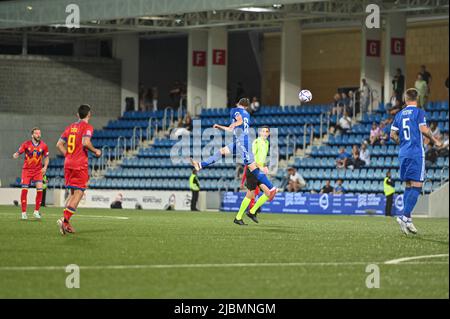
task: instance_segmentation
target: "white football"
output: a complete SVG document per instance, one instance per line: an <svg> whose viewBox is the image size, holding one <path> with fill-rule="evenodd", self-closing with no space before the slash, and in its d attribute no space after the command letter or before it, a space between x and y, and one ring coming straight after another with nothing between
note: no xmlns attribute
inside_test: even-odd
<svg viewBox="0 0 450 319"><path fill-rule="evenodd" d="M303 89L305 90L301 90L298 95L300 101L303 102L310 102L312 99L312 94L309 90Z"/></svg>

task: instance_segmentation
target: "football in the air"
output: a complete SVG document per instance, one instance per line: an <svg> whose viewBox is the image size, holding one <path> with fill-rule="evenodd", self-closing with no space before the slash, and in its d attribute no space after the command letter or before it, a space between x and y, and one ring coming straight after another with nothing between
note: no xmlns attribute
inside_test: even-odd
<svg viewBox="0 0 450 319"><path fill-rule="evenodd" d="M312 95L310 91L305 89L299 92L298 96L301 102L310 102L312 99Z"/></svg>

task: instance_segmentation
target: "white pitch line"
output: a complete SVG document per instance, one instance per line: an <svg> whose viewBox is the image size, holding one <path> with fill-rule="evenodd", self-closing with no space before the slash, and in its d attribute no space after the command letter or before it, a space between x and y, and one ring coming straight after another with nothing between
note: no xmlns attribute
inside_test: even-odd
<svg viewBox="0 0 450 319"><path fill-rule="evenodd" d="M80 269L85 270L112 270L135 269L166 269L189 268L225 268L248 267L300 267L323 266L349 266L358 265L379 264L383 264L383 262L301 262L297 263L239 263L217 264L165 264L143 265L104 265L80 266ZM65 270L66 266L5 266L0 267L0 271L30 271L53 270ZM407 265L416 264L448 264L448 262L411 262ZM393 266L398 264L389 264Z"/></svg>
<svg viewBox="0 0 450 319"><path fill-rule="evenodd" d="M116 216L109 216L91 215L84 215L78 214L76 215L77 219L79 217L86 218L84 217L97 218L106 218L124 220L128 220L129 218L130 217ZM15 218L19 218L15 215L3 214L0 214L0 217ZM62 215L54 214L45 214L45 213L42 215L44 220L47 216L57 217L59 216L60 217Z"/></svg>
<svg viewBox="0 0 450 319"><path fill-rule="evenodd" d="M450 255L448 254L438 254L434 255L426 255L409 257L405 257L397 259L395 259L384 262L384 264L398 264L402 262L413 260L424 259L434 258L447 257Z"/></svg>

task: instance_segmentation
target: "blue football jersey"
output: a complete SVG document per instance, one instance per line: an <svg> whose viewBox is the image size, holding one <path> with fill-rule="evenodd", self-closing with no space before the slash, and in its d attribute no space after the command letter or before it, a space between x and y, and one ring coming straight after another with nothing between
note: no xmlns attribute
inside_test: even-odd
<svg viewBox="0 0 450 319"><path fill-rule="evenodd" d="M410 158L424 157L423 137L419 127L426 124L425 112L420 108L413 106L406 106L403 110L396 114L394 121L391 127L391 130L398 131L400 143L399 157Z"/></svg>
<svg viewBox="0 0 450 319"><path fill-rule="evenodd" d="M236 126L233 131L233 134L237 135L238 134L242 134L248 135L249 131L250 121L250 115L245 109L238 107L234 108L232 108L230 112L230 119L231 123L237 122L236 121L236 117L240 114L243 120L243 121L242 125Z"/></svg>

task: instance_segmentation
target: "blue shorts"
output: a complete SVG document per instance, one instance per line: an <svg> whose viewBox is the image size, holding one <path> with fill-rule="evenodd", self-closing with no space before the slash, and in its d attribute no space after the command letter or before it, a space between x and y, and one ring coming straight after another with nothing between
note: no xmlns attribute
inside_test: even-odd
<svg viewBox="0 0 450 319"><path fill-rule="evenodd" d="M254 162L254 156L251 147L250 139L248 135L243 135L238 138L234 138L234 141L228 145L227 146L232 154L234 155L232 156L238 155L240 156L244 164L244 165L248 165Z"/></svg>
<svg viewBox="0 0 450 319"><path fill-rule="evenodd" d="M416 158L405 158L399 157L400 167L400 179L404 182L408 181L423 182L425 177L425 160L423 156L419 156Z"/></svg>

